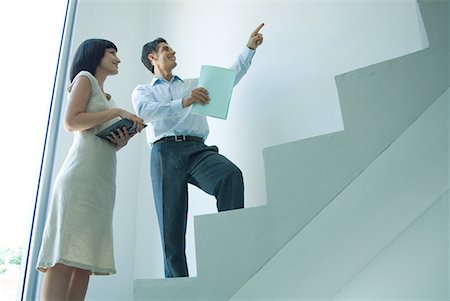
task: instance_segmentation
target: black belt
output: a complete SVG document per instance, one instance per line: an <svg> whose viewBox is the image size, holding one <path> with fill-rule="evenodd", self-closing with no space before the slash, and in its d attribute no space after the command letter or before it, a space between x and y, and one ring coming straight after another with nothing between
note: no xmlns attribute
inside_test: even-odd
<svg viewBox="0 0 450 301"><path fill-rule="evenodd" d="M200 137L192 136L180 135L176 135L178 136L172 136L164 137L154 142L154 143L173 142L194 142L203 143L204 141L204 139Z"/></svg>

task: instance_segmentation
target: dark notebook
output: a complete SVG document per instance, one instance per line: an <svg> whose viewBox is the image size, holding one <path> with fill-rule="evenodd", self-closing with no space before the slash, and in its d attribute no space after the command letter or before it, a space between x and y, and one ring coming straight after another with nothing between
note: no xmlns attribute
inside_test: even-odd
<svg viewBox="0 0 450 301"><path fill-rule="evenodd" d="M121 128L121 130L125 127L128 131L129 134L134 134L136 130L133 126L133 122L126 118L124 118L119 120L110 126L104 129L98 133L96 135L101 138L109 140L106 137L111 135L111 132L118 134L117 129Z"/></svg>

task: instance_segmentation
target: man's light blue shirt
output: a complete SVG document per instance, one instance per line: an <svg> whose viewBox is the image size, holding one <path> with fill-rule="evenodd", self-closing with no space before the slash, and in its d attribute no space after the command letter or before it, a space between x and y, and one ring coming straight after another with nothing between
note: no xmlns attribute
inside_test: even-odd
<svg viewBox="0 0 450 301"><path fill-rule="evenodd" d="M185 135L201 137L206 140L209 133L209 127L205 116L191 113L192 106L183 108L182 103L182 99L190 95L191 91L198 87L198 78L194 79L182 79L177 76L173 76L170 81L156 77L148 84L137 85L132 94L132 100L134 109L137 115L143 119L145 123L151 123L152 126L148 126L146 130L147 138L149 145L163 137L178 135ZM255 51L246 47L231 68L236 71L236 79L234 85L239 82L249 69Z"/></svg>

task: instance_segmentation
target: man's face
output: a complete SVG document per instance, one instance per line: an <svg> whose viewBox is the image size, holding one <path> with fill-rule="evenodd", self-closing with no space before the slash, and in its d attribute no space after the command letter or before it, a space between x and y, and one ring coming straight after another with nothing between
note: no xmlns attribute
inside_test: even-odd
<svg viewBox="0 0 450 301"><path fill-rule="evenodd" d="M160 71L167 72L171 72L176 66L177 65L176 60L176 55L175 57L176 52L166 43L162 43L158 44L157 49L157 53L155 54L150 54L152 63L155 67L156 68L154 69L159 68Z"/></svg>

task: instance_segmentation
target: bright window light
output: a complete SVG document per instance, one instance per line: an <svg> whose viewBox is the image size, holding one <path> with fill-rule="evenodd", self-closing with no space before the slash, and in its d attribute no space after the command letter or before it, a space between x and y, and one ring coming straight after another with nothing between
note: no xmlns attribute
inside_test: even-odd
<svg viewBox="0 0 450 301"><path fill-rule="evenodd" d="M16 300L20 298L19 294L22 284L23 273L22 260L28 246L32 213L35 201L45 135L62 34L67 2L59 0L24 0L20 1L0 1L0 27L2 31L0 53L2 64L0 71L0 81L2 85L0 96L2 100L2 118L3 132L0 177L2 195L0 197L0 300Z"/></svg>

